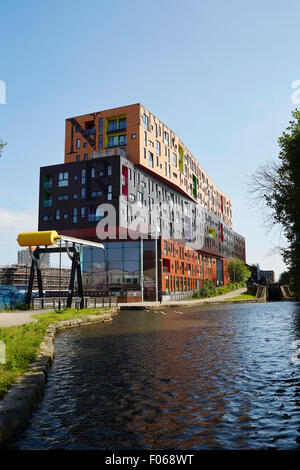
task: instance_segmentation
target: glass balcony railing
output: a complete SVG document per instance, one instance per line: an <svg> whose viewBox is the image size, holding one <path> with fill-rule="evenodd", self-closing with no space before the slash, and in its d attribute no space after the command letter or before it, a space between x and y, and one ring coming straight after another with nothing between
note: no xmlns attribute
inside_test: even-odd
<svg viewBox="0 0 300 470"><path fill-rule="evenodd" d="M88 135L95 134L95 127L91 128L85 130L85 134Z"/></svg>
<svg viewBox="0 0 300 470"><path fill-rule="evenodd" d="M123 149L117 148L112 148L114 149L109 149L101 151L93 152L92 151L91 157L92 159L97 158L107 157L114 156L121 156L129 160L129 159L126 153Z"/></svg>
<svg viewBox="0 0 300 470"><path fill-rule="evenodd" d="M112 126L108 126L107 129L107 133L114 133L123 132L127 130L127 125L125 124L123 125L118 126L120 127Z"/></svg>

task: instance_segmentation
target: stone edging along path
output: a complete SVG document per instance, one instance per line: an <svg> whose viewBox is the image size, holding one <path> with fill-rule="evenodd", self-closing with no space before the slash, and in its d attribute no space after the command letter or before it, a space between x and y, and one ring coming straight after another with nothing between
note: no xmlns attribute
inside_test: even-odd
<svg viewBox="0 0 300 470"><path fill-rule="evenodd" d="M101 315L94 315L67 320L48 326L46 334L40 346L40 351L36 361L29 366L28 370L24 375L20 376L4 397L0 402L0 446L12 438L28 420L31 415L33 408L42 397L49 369L52 363L55 354L54 347L54 339L56 332L68 328L103 323L112 321L112 315L117 314L117 308L112 308Z"/></svg>

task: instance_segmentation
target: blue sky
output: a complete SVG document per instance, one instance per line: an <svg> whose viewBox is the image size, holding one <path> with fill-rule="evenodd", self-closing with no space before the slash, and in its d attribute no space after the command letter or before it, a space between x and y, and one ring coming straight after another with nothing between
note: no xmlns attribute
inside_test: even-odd
<svg viewBox="0 0 300 470"><path fill-rule="evenodd" d="M277 275L285 269L279 255L269 255L272 247L279 244L278 230L267 234L262 226L262 215L247 200L245 183L249 175L259 164L278 155L277 139L288 125L294 105L291 100L293 80L300 80L299 1L247 1L149 0L90 0L86 3L76 0L13 0L1 4L0 53L0 79L6 83L6 104L0 104L0 137L9 143L0 161L0 265L16 261L17 244L15 240L19 231L36 229L38 200L39 167L64 162L64 122L67 117L132 103L141 102L179 135L219 187L233 198L234 229L246 237L247 263L260 263L261 269L275 269Z"/></svg>

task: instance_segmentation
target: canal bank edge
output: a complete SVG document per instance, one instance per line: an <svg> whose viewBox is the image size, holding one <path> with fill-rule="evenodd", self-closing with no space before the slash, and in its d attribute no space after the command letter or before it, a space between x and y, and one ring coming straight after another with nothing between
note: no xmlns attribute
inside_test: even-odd
<svg viewBox="0 0 300 470"><path fill-rule="evenodd" d="M12 438L26 423L30 417L33 409L42 397L47 378L48 371L53 361L55 353L54 346L55 333L64 329L103 323L112 321L112 315L118 314L118 308L112 308L101 315L94 315L67 320L53 324L48 326L46 335L40 345L40 350L36 361L30 364L27 372L18 378L15 383L0 402L0 445L4 444Z"/></svg>

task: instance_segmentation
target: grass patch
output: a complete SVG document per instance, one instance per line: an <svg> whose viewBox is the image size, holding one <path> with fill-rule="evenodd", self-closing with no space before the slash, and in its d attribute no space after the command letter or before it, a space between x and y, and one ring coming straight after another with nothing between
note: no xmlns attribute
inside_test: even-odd
<svg viewBox="0 0 300 470"><path fill-rule="evenodd" d="M202 286L200 290L196 291L193 297L193 299L197 299L213 297L226 294L232 291L237 290L244 287L246 288L246 284L242 282L240 283L229 283L225 286L215 287L212 281L208 279L205 279Z"/></svg>
<svg viewBox="0 0 300 470"><path fill-rule="evenodd" d="M244 294L241 295L227 299L228 300L232 300L239 299L237 300L250 299L254 299L255 297L254 295Z"/></svg>
<svg viewBox="0 0 300 470"><path fill-rule="evenodd" d="M0 364L0 400L19 376L26 372L30 363L34 361L38 354L40 345L46 333L47 328L50 324L54 324L61 321L92 315L100 315L109 309L109 307L99 309L95 308L89 309L83 309L78 311L75 309L66 309L61 311L42 313L31 316L39 321L37 322L16 326L0 328L0 341L5 342L6 354L6 364Z"/></svg>

